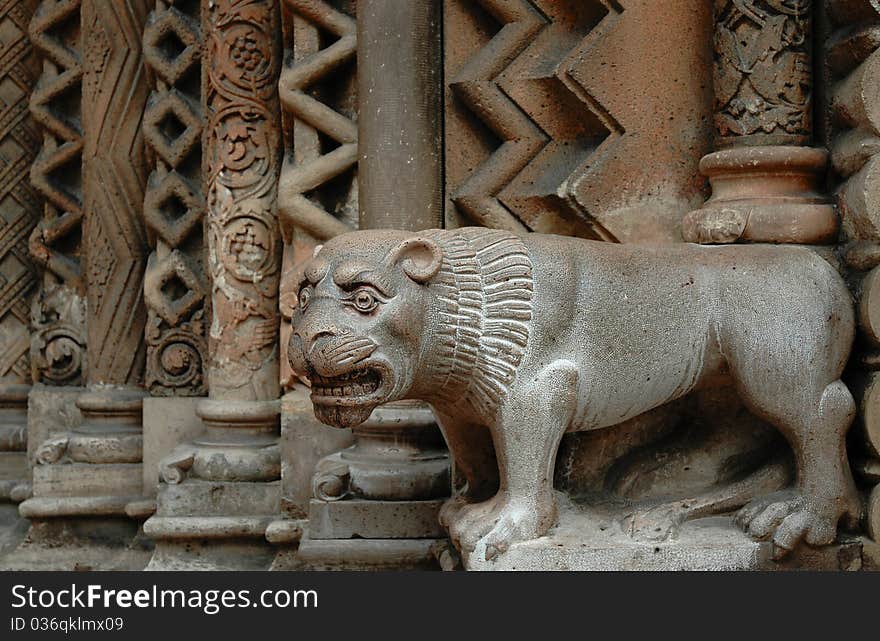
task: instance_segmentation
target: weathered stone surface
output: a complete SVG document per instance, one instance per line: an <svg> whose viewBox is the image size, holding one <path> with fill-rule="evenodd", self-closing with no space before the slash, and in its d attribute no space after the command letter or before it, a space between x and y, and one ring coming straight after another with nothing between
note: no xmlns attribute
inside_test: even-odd
<svg viewBox="0 0 880 641"><path fill-rule="evenodd" d="M198 2L174 3L158 0L143 33L145 62L152 71L153 89L144 118L144 135L152 153L152 169L144 196L144 217L153 250L147 263L144 286L144 296L147 308L147 334L146 386L154 396L201 396L206 394L207 322L206 305L208 294L203 232L205 201L202 191L201 137L202 131L200 60L203 48Z"/></svg>
<svg viewBox="0 0 880 641"><path fill-rule="evenodd" d="M428 539L316 540L305 537L301 543L295 558L279 555L272 568L276 570L342 570L346 571L357 570L370 571L393 570L439 570L440 566L437 560L438 553L445 545L445 541Z"/></svg>
<svg viewBox="0 0 880 641"><path fill-rule="evenodd" d="M835 241L839 224L831 203L821 194L827 162L826 151L805 147L813 141L812 112L813 67L812 48L813 3L809 0L790 0L784 3L765 0L721 0L714 5L714 36L715 152L701 159L700 171L711 180L712 196L701 209L690 212L683 221L682 234L686 241L706 244L741 242L829 244Z"/></svg>
<svg viewBox="0 0 880 641"><path fill-rule="evenodd" d="M330 502L317 500L311 500L309 515L309 536L313 539L401 539L442 538L446 535L439 523L439 514L443 501L375 501L354 500Z"/></svg>
<svg viewBox="0 0 880 641"><path fill-rule="evenodd" d="M40 290L32 308L31 363L33 380L52 385L80 385L84 380L87 367L85 349L85 300L80 264L82 215L82 167L83 131L81 102L78 98L82 80L82 59L80 17L81 0L59 3L52 0L42 0L30 25L30 38L43 57L43 72L30 100L31 113L44 131L43 146L31 169L31 180L45 201L43 216L30 238L30 255L42 269Z"/></svg>
<svg viewBox="0 0 880 641"><path fill-rule="evenodd" d="M59 387L36 384L32 388L28 396L28 457L32 466L35 462L37 451L44 442L50 438L72 431L80 425L82 420L81 412L76 405L76 400L82 392L82 388L70 387Z"/></svg>
<svg viewBox="0 0 880 641"><path fill-rule="evenodd" d="M144 569L150 558L152 543L137 537L137 525L130 520L98 518L82 519L55 518L49 521L34 521L25 539L12 551L0 558L0 570L85 571L138 571Z"/></svg>
<svg viewBox="0 0 880 641"><path fill-rule="evenodd" d="M812 136L812 0L789 0L782 4L770 0L723 0L715 3L714 67L716 144L720 147L732 145L800 145L810 143Z"/></svg>
<svg viewBox="0 0 880 641"><path fill-rule="evenodd" d="M582 510L569 506L561 509L559 525L542 538L512 545L509 550L490 562L475 554L466 564L467 570L490 571L526 571L530 570L573 571L768 571L789 569L851 571L863 569L862 544L857 541L847 541L818 549L802 547L782 562L773 559L772 543L753 541L724 517L706 518L688 523L675 540L655 543L634 540L619 530L616 519L601 510Z"/></svg>
<svg viewBox="0 0 880 641"><path fill-rule="evenodd" d="M313 478L318 461L330 454L349 447L352 443L351 431L326 426L315 418L307 389L303 386L299 385L282 397L281 419L282 498L284 511L295 517L304 518L308 515L309 502L312 497Z"/></svg>
<svg viewBox="0 0 880 641"><path fill-rule="evenodd" d="M28 253L28 238L42 215L42 199L29 181L29 172L40 148L40 132L28 109L29 96L36 84L40 69L39 58L28 37L28 26L37 6L37 0L5 0L0 3L3 35L0 41L0 104L3 108L0 123L0 205L0 352L0 479L0 500L9 499L13 487L26 482L27 388L32 379L28 355L30 346L29 326L31 302L38 286L38 277Z"/></svg>
<svg viewBox="0 0 880 641"><path fill-rule="evenodd" d="M533 0L445 0L445 39L446 125L445 134L447 226L479 224L489 227L563 234L622 241L679 241L681 216L704 200L705 184L698 171L699 159L711 149L712 75L712 4L673 0L639 0L624 2ZM688 46L669 47L669 37L681 38Z"/></svg>

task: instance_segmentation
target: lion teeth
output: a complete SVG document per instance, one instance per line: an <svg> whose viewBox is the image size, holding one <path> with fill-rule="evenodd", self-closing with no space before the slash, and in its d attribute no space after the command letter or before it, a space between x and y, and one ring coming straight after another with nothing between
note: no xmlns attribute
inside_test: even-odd
<svg viewBox="0 0 880 641"><path fill-rule="evenodd" d="M339 397L355 397L373 394L379 387L381 379L377 372L370 368L346 373L337 377L329 378L316 375L312 378L313 394L318 396Z"/></svg>

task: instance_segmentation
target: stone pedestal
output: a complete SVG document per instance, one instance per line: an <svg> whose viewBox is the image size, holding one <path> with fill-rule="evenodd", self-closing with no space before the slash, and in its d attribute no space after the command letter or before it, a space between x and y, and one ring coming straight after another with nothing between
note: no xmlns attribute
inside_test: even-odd
<svg viewBox="0 0 880 641"><path fill-rule="evenodd" d="M156 549L147 570L264 570L269 568L277 551L266 539L266 532L272 522L278 519L278 507L280 500L280 482L209 481L192 478L181 484L162 483L159 489L157 513L147 521L144 527L144 534L156 541Z"/></svg>
<svg viewBox="0 0 880 641"><path fill-rule="evenodd" d="M560 523L545 536L536 540L512 545L509 550L490 561L484 560L484 550L477 549L464 563L465 569L484 571L645 571L746 571L805 570L859 570L863 568L862 543L856 539L821 548L801 547L782 561L773 560L772 543L754 541L734 525L730 517L712 517L687 522L674 539L662 542L636 540L622 530L619 522L625 513L609 508L588 508L562 503L560 507Z"/></svg>
<svg viewBox="0 0 880 641"><path fill-rule="evenodd" d="M432 551L446 536L438 520L439 511L450 490L450 480L448 455L431 410L423 405L412 403L391 403L376 409L367 421L353 429L354 443L351 447L326 457L317 464L312 484L314 499L310 502L307 538L300 545L300 555L304 562L317 567L333 566L363 569L376 565L405 568L436 567ZM361 548L369 548L369 562L360 560Z"/></svg>

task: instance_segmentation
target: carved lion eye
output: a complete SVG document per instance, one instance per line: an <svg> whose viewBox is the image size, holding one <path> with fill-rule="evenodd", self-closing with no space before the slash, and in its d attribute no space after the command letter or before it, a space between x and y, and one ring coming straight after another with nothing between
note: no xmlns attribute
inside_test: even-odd
<svg viewBox="0 0 880 641"><path fill-rule="evenodd" d="M378 302L375 296L368 291L363 289L356 292L352 298L352 303L357 310L364 313L369 313L376 309Z"/></svg>
<svg viewBox="0 0 880 641"><path fill-rule="evenodd" d="M305 287L300 290L298 300L299 298L299 304L302 310L306 309L310 301L311 297L311 292L309 287Z"/></svg>

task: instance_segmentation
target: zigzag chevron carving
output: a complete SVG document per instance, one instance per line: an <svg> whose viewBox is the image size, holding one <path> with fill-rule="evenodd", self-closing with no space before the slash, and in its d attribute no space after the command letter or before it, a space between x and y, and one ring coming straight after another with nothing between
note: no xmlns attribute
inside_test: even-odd
<svg viewBox="0 0 880 641"><path fill-rule="evenodd" d="M82 166L83 134L79 94L82 78L80 30L80 0L42 0L31 21L29 31L32 44L43 55L43 72L30 100L31 114L43 129L43 145L31 169L31 182L45 200L43 216L30 237L30 255L43 269L39 292L32 309L31 364L33 380L55 385L79 385L86 372L85 335L85 303L80 268L82 205Z"/></svg>
<svg viewBox="0 0 880 641"><path fill-rule="evenodd" d="M711 110L711 83L700 75L712 58L708 46L671 48L661 34L711 40L711 9L676 0L445 0L447 103L447 216L451 225L473 223L516 231L531 230L621 241L647 238L678 239L675 216L687 211L688 203L699 203L704 187L696 166L712 135L703 117Z"/></svg>
<svg viewBox="0 0 880 641"><path fill-rule="evenodd" d="M83 0L83 108L86 145L83 152L85 186L83 235L86 243L84 274L87 282L88 312L89 383L138 384L142 382L145 362L144 334L146 317L143 296L143 285L148 249L142 215L147 170L142 125L144 109L149 92L144 68L141 41L149 9L148 0Z"/></svg>
<svg viewBox="0 0 880 641"><path fill-rule="evenodd" d="M354 59L357 48L356 22L353 18L321 0L285 0L287 7L294 15L288 32L293 32L291 63L283 70L279 84L279 92L288 127L292 132L292 154L285 159L279 186L279 210L289 239L291 228L298 228L320 241L351 230L351 213L358 210L352 195L337 206L343 216L331 214L317 196L309 197L314 191L353 168L357 164L358 136L356 123L328 98L318 99L316 88L327 79L338 81L338 70ZM324 48L320 48L321 29L339 39ZM320 137L325 136L339 145L325 152Z"/></svg>

